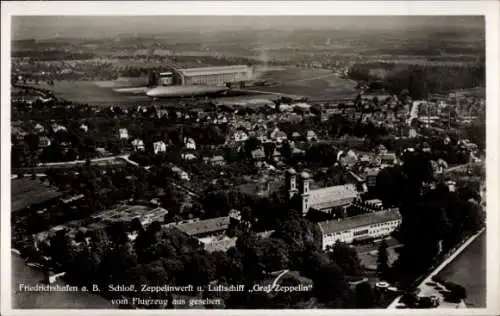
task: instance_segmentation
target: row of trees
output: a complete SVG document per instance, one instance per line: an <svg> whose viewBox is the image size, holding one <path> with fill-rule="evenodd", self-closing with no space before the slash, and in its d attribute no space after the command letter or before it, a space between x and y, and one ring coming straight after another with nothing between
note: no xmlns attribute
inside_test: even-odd
<svg viewBox="0 0 500 316"><path fill-rule="evenodd" d="M377 195L386 206L399 206L402 217L402 223L395 236L404 245L401 249L398 259L392 272L392 280L408 285L418 276L426 271L433 264L436 257L441 251L446 251L452 248L465 237L476 232L484 226L485 215L477 201L470 201L471 196L477 198L477 194L470 192L465 188L451 193L446 185L438 182L436 189L432 190L427 190L427 184L433 181L432 169L430 165L430 157L424 153L418 152L404 157L404 164L400 167L386 168L378 174L376 187Z"/></svg>
<svg viewBox="0 0 500 316"><path fill-rule="evenodd" d="M418 65L400 66L389 63L381 63L377 64L356 64L349 70L349 75L352 79L370 82L376 80L383 80L385 89L394 93L399 93L407 88L412 99L426 99L430 93L448 93L454 90L474 87L479 86L484 86L485 82L485 65L483 64L453 66L447 65ZM378 78L373 69L383 69L383 76Z"/></svg>
<svg viewBox="0 0 500 316"><path fill-rule="evenodd" d="M360 276L362 270L356 252L345 244L336 244L330 253L326 254L319 249L317 228L291 209L286 219L281 219L273 235L269 238L262 239L241 225L238 229L238 238L236 246L225 252L206 253L196 242L177 230L162 230L157 221L145 229L137 219L128 224L115 224L103 229L96 229L74 235L62 230L50 238L50 243L45 243L40 246L44 255L50 256L66 273L66 277L72 284L83 285L97 284L105 295L114 295L107 291L109 284L135 284L138 289L141 284L160 285L183 285L204 286L213 281L223 284L244 284L248 289L265 278L268 272L286 269L295 269L313 281L312 291L307 293L281 294L271 302L268 296L248 291L241 293L216 293L226 300L226 306L230 308L289 308L294 306L301 300L306 300L313 296L328 307L356 307L356 294L348 289L348 276ZM129 241L126 235L126 230L134 230L138 232L138 236L134 242ZM166 293L133 293L148 298L164 297ZM359 296L361 307L366 307L366 297ZM91 240L88 244L84 242L85 238ZM187 295L201 294L192 292Z"/></svg>

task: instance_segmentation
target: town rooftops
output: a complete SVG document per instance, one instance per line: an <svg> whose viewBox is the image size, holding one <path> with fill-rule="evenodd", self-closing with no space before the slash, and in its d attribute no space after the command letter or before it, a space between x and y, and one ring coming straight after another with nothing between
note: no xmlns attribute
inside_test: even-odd
<svg viewBox="0 0 500 316"><path fill-rule="evenodd" d="M225 216L221 217L214 218L198 221L186 223L182 223L178 225L174 226L174 227L190 236L195 236L203 234L212 233L227 229L230 223L230 216Z"/></svg>
<svg viewBox="0 0 500 316"><path fill-rule="evenodd" d="M26 178L20 178L11 180L11 212L16 212L25 209L31 205L43 203L62 196L62 193L49 186L44 184L39 181Z"/></svg>
<svg viewBox="0 0 500 316"><path fill-rule="evenodd" d="M352 184L345 184L347 185L342 185L312 190L310 192L310 204L312 208L316 208L323 209L327 207L333 207L347 204L351 202L358 197L356 186Z"/></svg>
<svg viewBox="0 0 500 316"><path fill-rule="evenodd" d="M380 171L380 169L376 168L371 168L373 169L369 169L366 173L367 176L377 176Z"/></svg>
<svg viewBox="0 0 500 316"><path fill-rule="evenodd" d="M265 158L265 154L263 150L261 149L257 149L251 152L251 154L252 158L255 159L263 159Z"/></svg>
<svg viewBox="0 0 500 316"><path fill-rule="evenodd" d="M384 162L389 162L391 163L398 159L395 153L385 153L380 155L380 159Z"/></svg>
<svg viewBox="0 0 500 316"><path fill-rule="evenodd" d="M398 209L392 209L391 210L375 212L346 218L342 220L338 221L335 220L322 222L318 223L320 229L322 234L326 234L345 231L353 229L358 227L362 227L371 225L384 223L390 221L401 220L401 216Z"/></svg>

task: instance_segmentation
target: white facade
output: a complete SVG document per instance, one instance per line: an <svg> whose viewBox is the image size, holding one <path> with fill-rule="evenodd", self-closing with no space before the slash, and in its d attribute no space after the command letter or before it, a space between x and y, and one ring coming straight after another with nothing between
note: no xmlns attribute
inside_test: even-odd
<svg viewBox="0 0 500 316"><path fill-rule="evenodd" d="M119 129L119 135L120 139L128 139L129 137L128 130L126 128L123 128Z"/></svg>
<svg viewBox="0 0 500 316"><path fill-rule="evenodd" d="M161 152L166 152L166 148L167 148L166 144L163 141L153 142L153 148L154 154L157 154Z"/></svg>
<svg viewBox="0 0 500 316"><path fill-rule="evenodd" d="M210 85L223 86L227 83L246 81L250 80L252 76L251 68L245 65L241 65L237 66L211 67L199 68L179 69L179 71L182 75L184 85Z"/></svg>
<svg viewBox="0 0 500 316"><path fill-rule="evenodd" d="M144 142L140 139L135 139L132 141L132 145L134 149L134 150L139 151L143 151L145 148Z"/></svg>
<svg viewBox="0 0 500 316"><path fill-rule="evenodd" d="M196 145L195 141L191 138L186 138L185 136L184 141L185 145L187 149L197 150L196 149Z"/></svg>
<svg viewBox="0 0 500 316"><path fill-rule="evenodd" d="M367 224L347 229L334 230L330 231L322 231L322 242L321 242L323 250L327 249L329 247L333 246L337 242L351 243L357 238L378 238L385 237L389 235L398 227L401 222L400 218L394 219L383 222L378 222L371 224ZM320 225L321 228L321 222Z"/></svg>

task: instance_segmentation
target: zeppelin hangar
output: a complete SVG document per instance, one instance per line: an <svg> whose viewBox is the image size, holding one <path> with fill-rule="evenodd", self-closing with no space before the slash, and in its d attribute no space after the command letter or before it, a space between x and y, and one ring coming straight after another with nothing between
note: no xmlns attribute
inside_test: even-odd
<svg viewBox="0 0 500 316"><path fill-rule="evenodd" d="M179 85L192 85L215 86L226 86L227 84L234 83L244 82L252 79L253 72L252 68L246 65L237 65L233 66L207 67L178 69L172 68L166 72L160 72L158 80L158 84L162 86Z"/></svg>

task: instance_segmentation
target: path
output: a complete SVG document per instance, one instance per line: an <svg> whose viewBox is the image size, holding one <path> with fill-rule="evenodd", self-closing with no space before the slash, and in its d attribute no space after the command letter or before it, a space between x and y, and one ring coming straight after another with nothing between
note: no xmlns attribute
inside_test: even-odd
<svg viewBox="0 0 500 316"><path fill-rule="evenodd" d="M442 294L432 286L431 286L429 282L433 283L432 278L433 276L438 274L442 270L449 264L461 253L479 236L486 230L484 228L476 234L471 237L465 242L450 256L446 259L423 280L418 286L419 292L419 296L429 296L434 295L439 297L441 302L440 307L443 308L454 308L459 306L455 304L444 302ZM388 309L395 309L398 305L403 304L400 302L401 296L398 296L388 307ZM464 302L460 302L459 307L465 307L466 307Z"/></svg>
<svg viewBox="0 0 500 316"><path fill-rule="evenodd" d="M286 269L282 272L276 277L271 285L269 292L273 290L277 285L280 279L290 271L287 269Z"/></svg>
<svg viewBox="0 0 500 316"><path fill-rule="evenodd" d="M75 160L77 161L59 162L45 163L39 164L34 168L27 168L13 169L11 174L16 174L22 172L27 174L31 174L32 169L41 176L46 175L39 171L46 171L46 169L57 168L70 168L75 166L82 165L86 164L87 160ZM125 155L120 155L102 158L95 158L90 160L90 164L108 163L112 163L123 162L131 165L135 167L144 169L145 171L149 172L146 167L142 167L136 162L129 159L129 155L127 154ZM199 197L199 195L187 187L177 183L171 182L173 186L187 193L193 197ZM16 176L11 178L18 178Z"/></svg>

